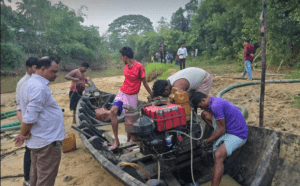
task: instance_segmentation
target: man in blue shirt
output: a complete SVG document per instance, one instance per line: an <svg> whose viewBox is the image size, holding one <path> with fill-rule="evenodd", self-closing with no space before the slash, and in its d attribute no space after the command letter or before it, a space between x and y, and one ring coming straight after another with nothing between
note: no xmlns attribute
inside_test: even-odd
<svg viewBox="0 0 300 186"><path fill-rule="evenodd" d="M207 139L203 142L208 143L213 142L214 159L215 165L214 163L212 182L212 186L219 186L222 176L224 172L224 165L223 163L226 157L231 155L233 151L245 144L248 137L248 130L246 122L242 114L237 107L233 105L228 101L221 98L214 97L210 97L206 95L201 92L195 92L191 97L190 101L196 112L198 107L204 110L201 114L201 116L207 123L209 125L215 129L215 132Z"/></svg>

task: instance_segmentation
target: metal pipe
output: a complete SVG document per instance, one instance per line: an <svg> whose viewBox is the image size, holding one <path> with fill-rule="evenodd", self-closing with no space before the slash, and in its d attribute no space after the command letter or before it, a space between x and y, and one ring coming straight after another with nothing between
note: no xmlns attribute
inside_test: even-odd
<svg viewBox="0 0 300 186"><path fill-rule="evenodd" d="M262 38L261 49L262 47L262 67L261 80L261 84L260 101L260 109L259 122L259 126L262 127L263 127L263 123L264 107L265 86L265 80L266 62L266 35L267 31L266 18L266 0L262 0L263 10L263 20L261 24L264 28L264 34Z"/></svg>
<svg viewBox="0 0 300 186"><path fill-rule="evenodd" d="M5 131L18 130L20 129L21 125L17 126L10 127L2 128L1 129L1 133Z"/></svg>

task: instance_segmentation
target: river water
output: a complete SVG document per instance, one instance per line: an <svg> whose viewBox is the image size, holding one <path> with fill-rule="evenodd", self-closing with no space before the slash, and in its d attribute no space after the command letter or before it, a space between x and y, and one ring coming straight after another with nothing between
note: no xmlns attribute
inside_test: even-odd
<svg viewBox="0 0 300 186"><path fill-rule="evenodd" d="M119 68L111 67L110 68L103 70L94 70L88 69L87 72L87 76L92 78L107 77L114 76L118 76L123 75L123 68ZM6 93L10 93L15 92L17 83L23 76L2 76L1 79L1 94ZM59 73L58 71L58 76L54 82L52 82L52 84L56 83L60 83L68 81L64 78L65 76L68 72L60 71Z"/></svg>

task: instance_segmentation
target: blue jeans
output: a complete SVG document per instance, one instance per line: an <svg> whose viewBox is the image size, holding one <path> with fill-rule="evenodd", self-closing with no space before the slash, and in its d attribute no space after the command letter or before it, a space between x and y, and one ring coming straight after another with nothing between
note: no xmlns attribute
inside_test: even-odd
<svg viewBox="0 0 300 186"><path fill-rule="evenodd" d="M248 78L251 79L252 79L251 64L251 62L247 60L245 62L245 68L242 75L243 77L247 74L245 73L248 73Z"/></svg>

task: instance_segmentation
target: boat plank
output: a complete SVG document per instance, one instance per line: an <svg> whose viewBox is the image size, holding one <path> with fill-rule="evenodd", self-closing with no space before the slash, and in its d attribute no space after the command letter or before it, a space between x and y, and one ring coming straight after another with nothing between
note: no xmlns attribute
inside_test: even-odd
<svg viewBox="0 0 300 186"><path fill-rule="evenodd" d="M152 158L152 157L148 155L146 156L140 153L140 151L132 151L132 152L121 155L120 159L123 160L130 160L130 162L138 163L136 162L140 161L144 161L144 160Z"/></svg>

